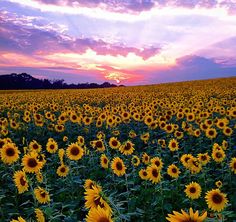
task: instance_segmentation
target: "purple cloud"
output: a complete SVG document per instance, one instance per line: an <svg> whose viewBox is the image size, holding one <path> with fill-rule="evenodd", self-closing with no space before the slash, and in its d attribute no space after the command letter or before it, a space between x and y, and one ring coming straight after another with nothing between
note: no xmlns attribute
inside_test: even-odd
<svg viewBox="0 0 236 222"><path fill-rule="evenodd" d="M169 6L179 7L192 8L198 7L209 8L221 7L226 8L231 13L236 13L236 5L235 0L226 0L222 1L212 0L35 0L35 1L46 4L60 5L64 5L76 7L80 6L92 8L101 6L107 10L115 12L132 13L138 13L143 11L147 11L151 9L156 6L162 7Z"/></svg>
<svg viewBox="0 0 236 222"><path fill-rule="evenodd" d="M192 80L201 79L206 79L223 77L236 76L236 66L226 67L224 65L216 63L215 59L211 59L199 56L193 55L189 55L176 59L176 65L168 69L158 69L147 72L146 70L135 70L134 72L140 75L144 75L148 81L136 83L139 84L159 83L170 82L175 82Z"/></svg>
<svg viewBox="0 0 236 222"><path fill-rule="evenodd" d="M62 53L66 53L71 52L81 54L85 53L87 49L91 49L99 55L110 55L115 56L119 55L126 56L130 53L133 53L141 57L145 60L155 55L160 52L161 48L152 46L141 49L121 44L111 44L102 40L97 40L90 38L72 38L58 31L54 28L50 28L50 26L46 25L36 25L32 22L28 23L27 18L18 20L14 16L12 19L11 15L4 13L0 13L0 51L7 51L16 52L24 54L30 54L35 55L39 54Z"/></svg>

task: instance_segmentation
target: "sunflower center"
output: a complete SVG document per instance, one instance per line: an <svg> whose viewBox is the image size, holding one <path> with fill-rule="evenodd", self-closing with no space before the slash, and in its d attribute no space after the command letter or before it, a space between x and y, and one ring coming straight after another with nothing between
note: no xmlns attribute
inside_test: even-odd
<svg viewBox="0 0 236 222"><path fill-rule="evenodd" d="M9 156L14 156L15 152L16 151L12 148L8 148L6 151L6 155Z"/></svg>
<svg viewBox="0 0 236 222"><path fill-rule="evenodd" d="M158 171L155 169L152 170L152 174L154 177L158 177Z"/></svg>
<svg viewBox="0 0 236 222"><path fill-rule="evenodd" d="M206 156L202 156L201 158L203 161L207 159Z"/></svg>
<svg viewBox="0 0 236 222"><path fill-rule="evenodd" d="M26 182L24 177L23 175L20 179L20 183L23 187L26 183Z"/></svg>
<svg viewBox="0 0 236 222"><path fill-rule="evenodd" d="M46 193L43 191L39 194L44 198L46 197Z"/></svg>
<svg viewBox="0 0 236 222"><path fill-rule="evenodd" d="M59 170L63 173L66 171L65 167L63 167Z"/></svg>
<svg viewBox="0 0 236 222"><path fill-rule="evenodd" d="M174 148L176 147L176 143L174 141L172 144L173 149Z"/></svg>
<svg viewBox="0 0 236 222"><path fill-rule="evenodd" d="M147 177L145 176L147 176L147 172L145 170L143 173L143 176Z"/></svg>
<svg viewBox="0 0 236 222"><path fill-rule="evenodd" d="M28 160L28 164L27 165L32 168L36 167L38 163L37 162L35 158L31 158Z"/></svg>
<svg viewBox="0 0 236 222"><path fill-rule="evenodd" d="M119 162L117 162L116 165L117 170L121 171L123 168L122 164Z"/></svg>
<svg viewBox="0 0 236 222"><path fill-rule="evenodd" d="M53 150L55 146L52 144L50 145L50 149L52 149Z"/></svg>
<svg viewBox="0 0 236 222"><path fill-rule="evenodd" d="M211 129L211 131L209 131L209 135L211 136L215 134L214 133Z"/></svg>
<svg viewBox="0 0 236 222"><path fill-rule="evenodd" d="M131 146L130 143L127 143L124 148L124 150L130 150Z"/></svg>
<svg viewBox="0 0 236 222"><path fill-rule="evenodd" d="M104 204L102 202L101 204L100 197L96 199L95 198L94 202L96 206L100 206L102 209L104 206Z"/></svg>
<svg viewBox="0 0 236 222"><path fill-rule="evenodd" d="M103 160L104 164L107 164L108 161L105 157Z"/></svg>
<svg viewBox="0 0 236 222"><path fill-rule="evenodd" d="M112 145L115 146L119 145L118 144L118 142L114 140L113 142L112 140Z"/></svg>
<svg viewBox="0 0 236 222"><path fill-rule="evenodd" d="M226 130L226 133L230 133L230 129L228 127Z"/></svg>
<svg viewBox="0 0 236 222"><path fill-rule="evenodd" d="M160 161L157 160L156 162L155 160L155 164L158 168L160 165Z"/></svg>
<svg viewBox="0 0 236 222"><path fill-rule="evenodd" d="M222 156L222 154L218 152L217 151L216 156L217 158L221 158Z"/></svg>
<svg viewBox="0 0 236 222"><path fill-rule="evenodd" d="M98 222L109 222L110 220L106 217L100 217L98 220Z"/></svg>
<svg viewBox="0 0 236 222"><path fill-rule="evenodd" d="M212 200L215 204L219 204L222 203L223 199L221 195L217 193L212 196Z"/></svg>
<svg viewBox="0 0 236 222"><path fill-rule="evenodd" d="M172 168L172 172L175 173L177 173L177 169L176 168Z"/></svg>
<svg viewBox="0 0 236 222"><path fill-rule="evenodd" d="M96 147L99 148L101 148L103 145L101 141L97 141L96 143Z"/></svg>
<svg viewBox="0 0 236 222"><path fill-rule="evenodd" d="M236 168L236 162L234 162L233 167L235 170Z"/></svg>
<svg viewBox="0 0 236 222"><path fill-rule="evenodd" d="M191 192L189 193L195 193L196 192L196 188L195 187L191 187L189 191Z"/></svg>
<svg viewBox="0 0 236 222"><path fill-rule="evenodd" d="M72 147L71 150L71 154L75 156L77 156L80 152L78 148L76 147Z"/></svg>
<svg viewBox="0 0 236 222"><path fill-rule="evenodd" d="M36 149L34 150L38 149L38 145L37 144L33 144L33 149Z"/></svg>

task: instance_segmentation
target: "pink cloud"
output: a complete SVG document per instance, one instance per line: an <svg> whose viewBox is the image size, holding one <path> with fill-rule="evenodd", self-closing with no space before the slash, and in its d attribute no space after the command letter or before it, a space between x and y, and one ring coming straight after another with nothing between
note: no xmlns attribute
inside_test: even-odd
<svg viewBox="0 0 236 222"><path fill-rule="evenodd" d="M45 4L61 6L81 7L94 8L101 8L109 11L121 13L127 13L136 14L144 11L148 11L155 7L159 7L159 8L171 6L172 7L176 7L193 8L197 7L206 8L215 8L219 7L226 8L229 13L236 13L236 5L234 0L225 0L221 1L215 0L131 0L124 0L120 1L108 0L33 0Z"/></svg>
<svg viewBox="0 0 236 222"><path fill-rule="evenodd" d="M157 47L153 46L145 47L141 49L136 47L126 46L120 43L114 44L109 43L102 40L96 40L92 38L73 38L60 32L47 26L47 29L45 29L45 25L39 26L40 25L35 25L30 22L30 26L27 21L30 20L26 17L23 18L18 16L4 13L0 13L0 33L1 31L0 40L0 51L10 51L34 55L45 55L59 52L62 53L67 53L71 52L79 54L82 54L86 52L86 50L91 49L99 55L126 56L130 53L134 53L135 55L139 56L145 60L159 53L162 47Z"/></svg>

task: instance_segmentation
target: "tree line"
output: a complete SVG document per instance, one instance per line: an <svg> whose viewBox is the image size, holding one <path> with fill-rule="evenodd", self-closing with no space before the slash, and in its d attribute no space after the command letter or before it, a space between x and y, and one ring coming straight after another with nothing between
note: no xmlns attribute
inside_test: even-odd
<svg viewBox="0 0 236 222"><path fill-rule="evenodd" d="M26 73L17 74L15 73L10 73L12 74L0 75L0 89L5 89L3 90L10 89L83 89L96 88L100 88L117 87L117 85L109 83L110 82L105 82L101 84L93 83L84 83L72 84L68 84L64 82L64 79L56 79L52 80L44 79L38 79Z"/></svg>

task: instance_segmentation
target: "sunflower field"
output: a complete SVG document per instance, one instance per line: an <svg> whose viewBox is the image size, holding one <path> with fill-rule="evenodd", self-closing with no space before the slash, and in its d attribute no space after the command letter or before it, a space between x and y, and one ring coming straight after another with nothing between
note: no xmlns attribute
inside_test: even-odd
<svg viewBox="0 0 236 222"><path fill-rule="evenodd" d="M45 222L75 222L79 221L96 222L114 222L137 221L171 222L236 221L236 78L220 79L130 87L120 87L105 89L76 90L0 91L0 222Z"/></svg>

